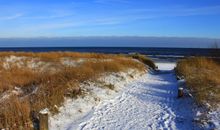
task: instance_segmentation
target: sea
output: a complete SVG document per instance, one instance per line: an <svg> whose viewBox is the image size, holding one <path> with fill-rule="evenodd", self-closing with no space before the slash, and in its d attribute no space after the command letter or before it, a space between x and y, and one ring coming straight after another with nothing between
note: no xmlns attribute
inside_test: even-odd
<svg viewBox="0 0 220 130"><path fill-rule="evenodd" d="M170 48L152 47L10 47L6 48L0 48L0 52L10 51L19 52L72 52L91 53L96 53L115 54L130 54L139 53L145 55L152 58L153 59L174 59L172 60L180 59L185 57L194 56L201 56L212 57L216 52L217 50L219 53L219 49L201 48Z"/></svg>

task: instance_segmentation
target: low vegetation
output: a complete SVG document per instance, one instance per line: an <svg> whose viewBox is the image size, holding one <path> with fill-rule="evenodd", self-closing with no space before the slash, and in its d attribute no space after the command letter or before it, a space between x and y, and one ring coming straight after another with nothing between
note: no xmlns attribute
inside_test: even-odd
<svg viewBox="0 0 220 130"><path fill-rule="evenodd" d="M155 70L156 68L156 66L152 60L143 55L139 54L134 54L129 56L131 56L131 57L138 60L143 63L147 65L151 68Z"/></svg>
<svg viewBox="0 0 220 130"><path fill-rule="evenodd" d="M17 126L24 126L33 122L36 118L39 111L45 108L49 108L52 113L57 113L57 107L61 106L64 101L64 97L70 97L74 98L83 93L79 85L81 83L87 80L96 79L104 73L109 72L117 72L126 71L129 69L136 69L140 71L145 70L145 65L132 59L132 58L123 56L115 55L110 55L90 53L55 52L45 53L31 53L1 52L0 55L0 115L0 128L14 127L14 129L17 129ZM142 57L134 57L134 58L142 61L152 67L154 67L152 63L148 62L147 60ZM106 85L106 88L114 89L114 85Z"/></svg>
<svg viewBox="0 0 220 130"><path fill-rule="evenodd" d="M184 77L186 81L187 85L192 92L199 104L209 103L210 105L215 106L216 104L220 104L220 66L219 62L215 61L214 60L200 57L195 57L197 58L190 58L182 60L177 63L176 72L177 70L178 75L184 76Z"/></svg>

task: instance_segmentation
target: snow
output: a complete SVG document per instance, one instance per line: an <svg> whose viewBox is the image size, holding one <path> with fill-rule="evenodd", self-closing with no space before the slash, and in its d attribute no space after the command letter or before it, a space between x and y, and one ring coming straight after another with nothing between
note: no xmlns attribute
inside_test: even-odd
<svg viewBox="0 0 220 130"><path fill-rule="evenodd" d="M111 130L126 130L130 129L134 130L151 129L182 129L186 130L190 129L194 129L195 127L192 121L193 120L192 103L192 99L177 99L177 82L173 70L174 64L165 64L164 67L162 63L156 64L165 71L158 74L147 74L143 76L136 81L132 83L127 85L123 91L115 98L101 103L96 107L91 117L78 125L78 127L74 126L74 130L76 128L80 130L100 130L104 129ZM72 130L71 126L68 128Z"/></svg>
<svg viewBox="0 0 220 130"><path fill-rule="evenodd" d="M209 112L208 116L213 126L210 127L214 127L211 129L216 128L220 129L220 109L219 105L217 109L216 107L216 109L211 111L212 112Z"/></svg>
<svg viewBox="0 0 220 130"><path fill-rule="evenodd" d="M63 58L61 61L62 64L66 66L75 67L77 67L78 66L84 62L85 62L85 59L72 60L69 58Z"/></svg>
<svg viewBox="0 0 220 130"><path fill-rule="evenodd" d="M158 65L160 72L149 72L143 75L136 75L134 79L129 78L128 74L124 73L118 74L110 74L101 79L103 82L108 83L116 84L116 90L105 89L98 87L96 83L91 82L83 87L91 90L89 94L82 98L72 99L74 100L68 99L60 110L60 114L50 117L50 129L53 130L131 130L160 130L164 129L167 130L171 129L176 130L182 130L201 129L195 122L195 117L202 114L195 111L194 110L195 105L193 99L189 96L185 96L182 98L177 98L178 85L173 68L175 67L175 62L160 62L156 64ZM212 118L216 127L219 128L219 117L213 112Z"/></svg>
<svg viewBox="0 0 220 130"><path fill-rule="evenodd" d="M169 71L174 69L176 65L176 63L174 62L157 62L156 64L159 68L161 70L165 70Z"/></svg>
<svg viewBox="0 0 220 130"><path fill-rule="evenodd" d="M11 55L13 56L6 57L3 62L3 66L5 69L9 69L11 64L17 64L15 65L19 67L24 65L25 64L21 61L26 59L24 58L26 57L19 57L15 56Z"/></svg>
<svg viewBox="0 0 220 130"><path fill-rule="evenodd" d="M56 130L73 129L73 130L77 129L78 125L86 120L90 119L97 106L98 106L100 102L106 102L111 99L115 99L113 98L120 93L117 92L120 91L125 87L125 84L129 84L130 83L134 80L140 77L140 75L144 75L142 73L135 70L129 70L128 72L114 73L109 73L102 76L101 77L98 82L89 81L83 84L81 84L81 86L84 90L87 93L81 97L79 97L75 99L66 99L65 103L64 104L60 109L59 107L59 114L51 116L50 115L49 122L50 123L49 128L52 130ZM114 90L108 89L102 87L109 84L114 84Z"/></svg>
<svg viewBox="0 0 220 130"><path fill-rule="evenodd" d="M47 65L46 62L40 61L40 59L38 58L29 57L21 56L16 56L10 55L12 56L4 57L3 60L3 65L4 69L9 69L13 66L15 66L19 68L25 67L26 66L31 69L37 69L42 68Z"/></svg>
<svg viewBox="0 0 220 130"><path fill-rule="evenodd" d="M109 62L113 60L111 59L103 59L89 58L84 58L74 59L74 60L68 57L64 58L62 58L61 61L62 64L66 66L75 67L79 66L83 63L87 61L98 62Z"/></svg>
<svg viewBox="0 0 220 130"><path fill-rule="evenodd" d="M15 95L19 95L23 93L23 92L20 88L16 87L11 91L8 91L4 92L1 94L0 95L0 103L4 102L5 101L11 97L11 96Z"/></svg>
<svg viewBox="0 0 220 130"><path fill-rule="evenodd" d="M42 110L38 113L44 114L48 114L49 110L50 109L46 108Z"/></svg>
<svg viewBox="0 0 220 130"><path fill-rule="evenodd" d="M179 90L183 90L183 88L179 88Z"/></svg>

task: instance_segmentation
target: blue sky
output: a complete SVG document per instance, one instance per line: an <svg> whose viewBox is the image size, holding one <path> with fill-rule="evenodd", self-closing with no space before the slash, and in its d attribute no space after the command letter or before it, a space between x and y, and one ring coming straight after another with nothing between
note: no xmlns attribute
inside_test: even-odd
<svg viewBox="0 0 220 130"><path fill-rule="evenodd" d="M220 38L220 0L142 0L0 0L0 37L52 37L75 36L153 36L184 37L197 37Z"/></svg>

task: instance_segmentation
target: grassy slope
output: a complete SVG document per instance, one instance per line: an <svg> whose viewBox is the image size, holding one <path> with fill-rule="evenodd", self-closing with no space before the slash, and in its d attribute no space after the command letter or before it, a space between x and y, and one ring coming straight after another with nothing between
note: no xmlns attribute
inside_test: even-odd
<svg viewBox="0 0 220 130"><path fill-rule="evenodd" d="M50 108L51 111L56 112L56 108L54 106L58 106L62 105L65 96L69 96L74 97L81 93L79 83L91 79L95 79L104 73L109 72L116 72L125 71L129 69L137 69L142 72L145 68L145 66L139 62L134 61L132 58L123 56L115 55L108 55L102 54L88 53L80 54L82 53L61 52L39 53L24 53L6 52L2 52L0 55L0 95L15 89L16 87L22 90L25 93L21 95L13 95L8 99L3 102L0 102L1 107L0 110L0 129L8 126L12 126L15 124L19 125L23 125L27 122L31 122L32 117L37 113L43 108ZM66 66L61 63L61 58L68 58L68 60L72 60L87 59L82 63L78 66ZM8 61L7 65L5 60L11 56L22 57L21 59L15 61L9 62ZM140 58L134 57L134 58L139 60L152 67L153 63L145 62L144 57ZM29 67L27 65L40 63L42 62L41 66L35 67ZM31 93L36 86L38 89L36 93ZM32 61L34 63L29 63ZM36 59L33 61L31 60Z"/></svg>
<svg viewBox="0 0 220 130"><path fill-rule="evenodd" d="M147 65L151 68L155 70L156 68L156 66L152 60L147 57L143 55L138 54L134 54L129 56L131 56L131 57L138 60Z"/></svg>

